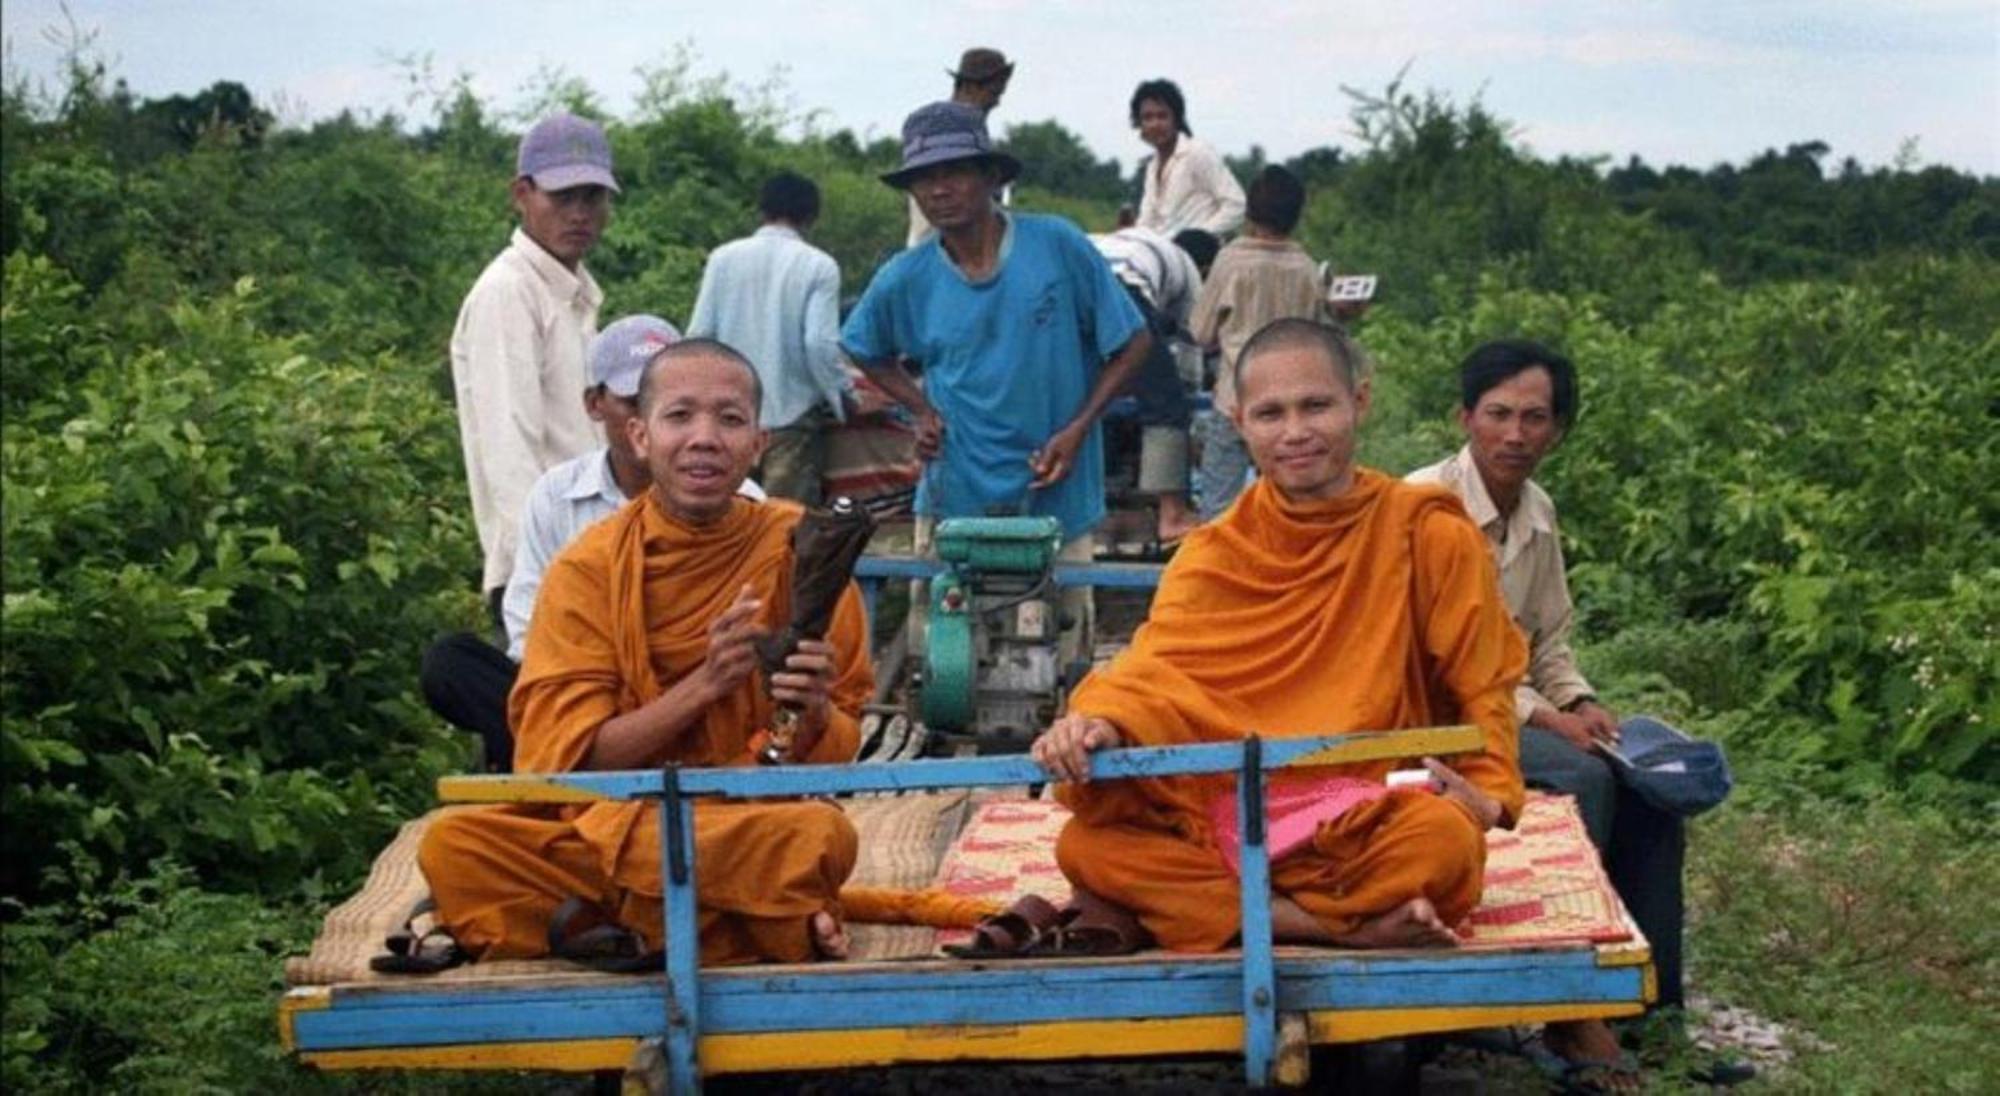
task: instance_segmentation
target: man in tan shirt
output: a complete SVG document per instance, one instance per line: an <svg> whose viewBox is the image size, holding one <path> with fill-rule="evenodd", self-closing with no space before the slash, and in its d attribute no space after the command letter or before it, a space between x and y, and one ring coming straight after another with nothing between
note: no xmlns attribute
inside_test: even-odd
<svg viewBox="0 0 2000 1096"><path fill-rule="evenodd" d="M1268 166L1253 179L1248 192L1246 232L1219 251L1188 322L1193 339L1203 347L1221 347L1220 369L1213 388L1214 409L1197 416L1193 430L1202 450L1195 477L1201 519L1207 521L1222 513L1241 491L1250 468L1249 455L1229 418L1234 405L1235 363L1243 346L1262 328L1280 318L1331 321L1316 263L1291 236L1303 212L1306 192L1297 177L1282 167Z"/></svg>
<svg viewBox="0 0 2000 1096"><path fill-rule="evenodd" d="M1573 795L1615 887L1650 945L1658 979L1657 1007L1679 1007L1683 1001L1682 957L1684 828L1680 817L1656 807L1621 781L1604 751L1619 744L1621 721L1598 702L1569 645L1574 616L1553 502L1531 476L1574 421L1578 399L1574 366L1554 350L1526 340L1508 339L1484 344L1462 363L1460 423L1468 443L1456 455L1408 475L1409 481L1446 484L1456 492L1484 533L1498 565L1503 596L1530 647L1529 672L1516 692L1522 773L1529 785ZM1615 1068L1622 1058L1617 1038L1601 1020L1550 1024L1545 1036L1549 1049L1580 1067Z"/></svg>
<svg viewBox="0 0 2000 1096"><path fill-rule="evenodd" d="M510 197L521 219L507 248L489 264L464 300L451 341L450 352L468 484L484 558L482 586L498 627L499 600L511 572L521 508L535 481L548 469L600 445L599 436L576 394L586 388L585 359L603 295L582 262L603 233L616 187L609 146L601 127L570 114L558 114L540 121L521 139Z"/></svg>

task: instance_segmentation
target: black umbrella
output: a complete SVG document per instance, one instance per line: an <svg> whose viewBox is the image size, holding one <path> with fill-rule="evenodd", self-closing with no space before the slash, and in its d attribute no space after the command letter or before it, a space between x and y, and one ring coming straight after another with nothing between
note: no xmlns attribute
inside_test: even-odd
<svg viewBox="0 0 2000 1096"><path fill-rule="evenodd" d="M782 671L803 638L823 639L840 599L852 579L854 567L877 526L871 514L847 497L836 498L830 509L808 509L790 534L793 563L790 620L782 634L760 641L757 649L766 676ZM759 757L766 764L790 762L797 711L781 705L773 721L770 741Z"/></svg>

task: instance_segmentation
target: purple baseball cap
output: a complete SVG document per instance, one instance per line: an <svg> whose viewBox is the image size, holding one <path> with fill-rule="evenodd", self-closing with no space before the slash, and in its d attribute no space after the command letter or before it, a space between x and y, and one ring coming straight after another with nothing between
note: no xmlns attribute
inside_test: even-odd
<svg viewBox="0 0 2000 1096"><path fill-rule="evenodd" d="M636 396L645 369L662 350L682 339L681 334L673 325L661 318L647 314L634 314L619 319L601 330L591 342L588 352L591 386L603 385L614 395L630 398Z"/></svg>
<svg viewBox="0 0 2000 1096"><path fill-rule="evenodd" d="M596 123L569 113L559 113L541 120L523 136L518 149L516 177L527 177L541 190L558 191L584 185L601 185L614 192L621 190L613 177L611 151L603 129Z"/></svg>

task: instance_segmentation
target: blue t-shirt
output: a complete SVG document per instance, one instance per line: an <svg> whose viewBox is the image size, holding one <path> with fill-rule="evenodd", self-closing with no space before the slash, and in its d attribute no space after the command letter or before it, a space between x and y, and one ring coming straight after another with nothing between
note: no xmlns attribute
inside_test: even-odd
<svg viewBox="0 0 2000 1096"><path fill-rule="evenodd" d="M1087 532L1104 517L1102 430L1094 423L1067 476L1047 488L1031 491L1028 459L1081 409L1105 361L1142 329L1143 318L1096 249L1076 227L1058 216L1009 213L996 272L978 283L967 280L935 236L899 255L878 272L844 326L841 342L853 358L867 363L903 354L923 364L925 396L947 425L941 456L928 465L918 487L917 513L939 517L1024 513L1058 517L1068 540Z"/></svg>

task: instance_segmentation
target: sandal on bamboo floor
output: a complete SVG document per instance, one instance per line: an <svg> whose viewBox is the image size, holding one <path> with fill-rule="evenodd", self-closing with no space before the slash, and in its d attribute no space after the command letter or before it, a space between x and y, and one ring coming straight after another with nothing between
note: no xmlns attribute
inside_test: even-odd
<svg viewBox="0 0 2000 1096"><path fill-rule="evenodd" d="M551 918L547 936L549 954L605 973L639 973L661 970L665 961L663 953L648 949L644 940L637 932L619 924L594 903L572 896L560 904Z"/></svg>
<svg viewBox="0 0 2000 1096"><path fill-rule="evenodd" d="M1130 955L1151 944L1151 936L1132 913L1086 891L1079 890L1051 928L1029 950L1028 957L1101 957Z"/></svg>
<svg viewBox="0 0 2000 1096"><path fill-rule="evenodd" d="M427 895L413 904L405 917L401 928L389 934L385 940L386 953L370 957L370 970L380 973L415 974L434 974L465 963L469 957L445 928L437 926L420 933L415 928L416 919L426 914L435 914L435 901Z"/></svg>
<svg viewBox="0 0 2000 1096"><path fill-rule="evenodd" d="M1059 922L1063 914L1044 898L1030 894L1018 899L1004 911L983 918L974 927L971 942L958 945L946 945L941 949L949 956L960 959L991 959L1028 957L1030 953Z"/></svg>

